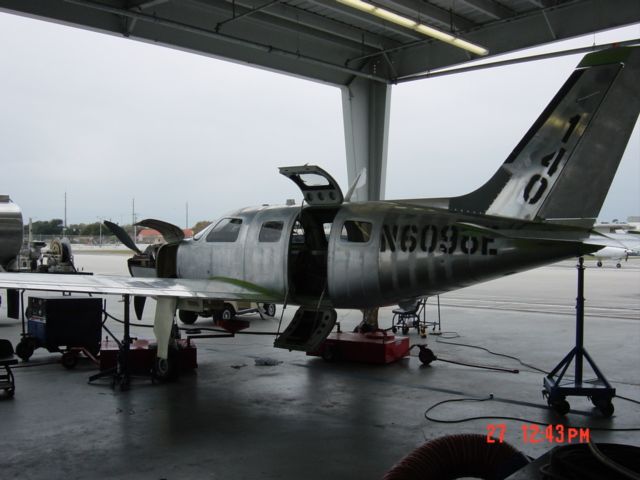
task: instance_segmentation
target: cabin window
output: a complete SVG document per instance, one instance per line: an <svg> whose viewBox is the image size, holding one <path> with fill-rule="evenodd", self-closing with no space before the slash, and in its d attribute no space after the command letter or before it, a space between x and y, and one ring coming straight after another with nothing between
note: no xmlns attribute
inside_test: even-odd
<svg viewBox="0 0 640 480"><path fill-rule="evenodd" d="M369 222L350 220L346 220L343 225L340 238L344 241L359 243L365 243L369 241L371 237L372 228L372 224Z"/></svg>
<svg viewBox="0 0 640 480"><path fill-rule="evenodd" d="M268 221L263 224L259 233L259 242L277 242L280 240L283 228L284 225L282 221Z"/></svg>
<svg viewBox="0 0 640 480"><path fill-rule="evenodd" d="M242 223L242 219L234 218L224 218L217 223L213 229L211 229L206 238L207 242L234 242L237 240Z"/></svg>

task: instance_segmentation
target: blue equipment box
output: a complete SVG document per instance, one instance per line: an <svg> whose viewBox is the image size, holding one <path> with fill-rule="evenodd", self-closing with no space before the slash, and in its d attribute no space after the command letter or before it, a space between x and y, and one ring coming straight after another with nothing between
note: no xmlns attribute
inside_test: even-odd
<svg viewBox="0 0 640 480"><path fill-rule="evenodd" d="M27 334L36 340L38 347L44 347L51 351L57 351L62 346L69 347L84 347L92 353L98 353L101 337L103 304L101 298L73 296L41 296L28 298L27 315Z"/></svg>

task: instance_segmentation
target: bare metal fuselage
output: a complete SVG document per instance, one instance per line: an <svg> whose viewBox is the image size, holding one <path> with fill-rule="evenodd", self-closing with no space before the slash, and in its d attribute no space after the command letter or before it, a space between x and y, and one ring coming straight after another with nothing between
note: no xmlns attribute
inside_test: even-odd
<svg viewBox="0 0 640 480"><path fill-rule="evenodd" d="M584 248L573 241L561 242L543 239L540 235L549 236L548 225L543 233L536 230L536 223L495 217L456 214L428 206L399 201L387 202L346 203L335 207L263 207L242 209L225 217L243 221L234 242L207 241L207 234L214 224L197 240L184 241L167 251L161 250L158 256L158 271L165 269L162 265L176 263L175 277L209 279L229 278L267 291L283 302L304 305L316 305L319 301L337 308L368 308L395 304L402 300L441 293L580 254ZM260 241L260 231L267 222L282 222L282 232L277 241ZM365 226L365 235L349 235L348 226ZM553 234L554 238L563 235L560 231Z"/></svg>

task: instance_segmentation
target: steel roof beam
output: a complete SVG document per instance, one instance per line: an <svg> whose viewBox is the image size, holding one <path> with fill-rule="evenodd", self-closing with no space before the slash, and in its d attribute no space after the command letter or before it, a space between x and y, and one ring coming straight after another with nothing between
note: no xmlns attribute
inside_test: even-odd
<svg viewBox="0 0 640 480"><path fill-rule="evenodd" d="M261 23L265 27L279 29L295 36L302 35L312 37L317 40L332 43L342 48L353 51L360 51L364 49L369 51L381 49L381 45L375 45L363 44L361 36L353 35L339 35L327 28L319 28L315 25L310 25L307 21L303 21L287 15L275 15L271 12L261 11L259 12L243 3L236 1L234 6L224 0L216 2L207 2L200 0L192 0L191 3L205 9L212 14L224 14L226 19L218 22L212 21L215 26L215 32L220 34L220 27L226 24L229 20L240 19ZM267 8L270 4L264 4L263 8ZM234 25L232 28L241 28ZM232 16L235 10L236 16Z"/></svg>
<svg viewBox="0 0 640 480"><path fill-rule="evenodd" d="M440 28L449 31L452 26L456 30L466 30L477 26L474 22L455 13L425 2L418 0L381 0L376 2L382 6L387 6L396 12L420 21L420 23L430 23Z"/></svg>
<svg viewBox="0 0 640 480"><path fill-rule="evenodd" d="M261 13L263 17L255 17L262 21L269 22L269 18L278 18L290 22L294 25L302 25L331 36L341 38L361 47L366 46L377 50L381 50L391 45L398 45L399 43L388 38L379 36L360 28L318 15L314 13L285 4L280 0L275 0L260 7L253 8L244 3L235 2L236 9L240 6L247 9L245 13L220 22L219 26L224 25L236 19L257 13ZM228 13L228 9L221 6L214 7L209 3L197 2L213 9L223 10ZM256 10L261 8L260 12Z"/></svg>
<svg viewBox="0 0 640 480"><path fill-rule="evenodd" d="M226 43L258 51L263 53L295 60L307 64L367 79L386 84L389 81L385 78L333 63L326 60L309 56L296 52L244 39L171 20L139 13L86 0L63 0L68 3L112 14L119 17L126 17L135 18L140 22L146 22L182 32L213 39Z"/></svg>
<svg viewBox="0 0 640 480"><path fill-rule="evenodd" d="M130 10L135 11L141 12L146 9L168 2L170 0L148 0L140 3L129 8ZM125 24L123 32L124 36L128 37L132 33L137 21L137 19L125 18Z"/></svg>
<svg viewBox="0 0 640 480"><path fill-rule="evenodd" d="M505 19L513 16L517 13L508 8L491 0L459 0L459 1L488 16L496 20Z"/></svg>
<svg viewBox="0 0 640 480"><path fill-rule="evenodd" d="M371 25L377 28L383 28L395 34L403 37L408 40L417 40L423 38L422 36L411 30L397 26L373 16L335 2L335 0L306 0L310 2L338 13L343 16L351 18L363 23Z"/></svg>

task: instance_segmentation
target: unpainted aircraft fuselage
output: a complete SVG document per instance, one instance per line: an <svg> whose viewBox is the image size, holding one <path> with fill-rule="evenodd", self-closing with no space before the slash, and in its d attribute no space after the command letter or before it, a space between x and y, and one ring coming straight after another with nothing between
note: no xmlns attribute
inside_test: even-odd
<svg viewBox="0 0 640 480"><path fill-rule="evenodd" d="M576 255L576 243L558 244L542 249L534 248L530 240L503 237L501 231L535 232L535 224L482 216L456 214L406 201L388 202L347 203L336 207L310 206L262 207L241 209L212 224L195 239L163 247L158 256L158 270L163 271L162 263L176 264L175 276L182 278L232 278L272 292L283 301L304 305L316 305L320 300L337 308L361 308L396 304L401 300L436 294Z"/></svg>

